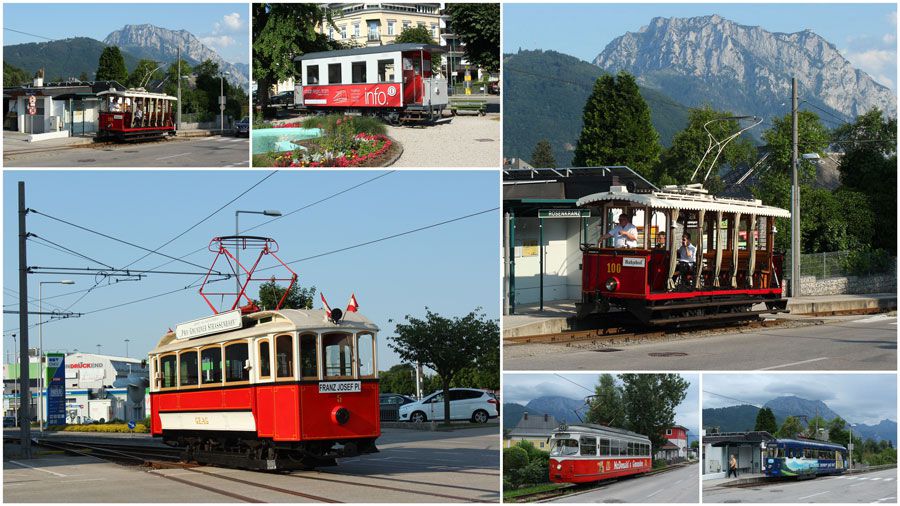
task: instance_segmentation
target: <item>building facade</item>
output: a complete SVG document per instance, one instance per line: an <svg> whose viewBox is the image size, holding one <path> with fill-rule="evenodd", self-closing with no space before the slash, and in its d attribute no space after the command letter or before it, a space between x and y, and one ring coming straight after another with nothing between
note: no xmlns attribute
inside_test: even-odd
<svg viewBox="0 0 900 506"><path fill-rule="evenodd" d="M515 427L510 430L508 434L504 436L504 447L508 448L513 446L520 441L529 441L538 449L549 452L548 440L555 429L559 426L559 422L553 416L548 414L536 415L531 415L526 411Z"/></svg>
<svg viewBox="0 0 900 506"><path fill-rule="evenodd" d="M668 443L661 448L657 454L657 458L668 460L679 459L687 459L689 456L688 433L688 428L679 425L665 429L662 435L665 437Z"/></svg>
<svg viewBox="0 0 900 506"><path fill-rule="evenodd" d="M42 78L35 78L33 85L4 89L4 129L28 134L36 141L59 137L78 136L96 133L99 125L99 100L96 93L112 88L121 90L126 88L115 82L107 81L87 83L44 83Z"/></svg>
<svg viewBox="0 0 900 506"><path fill-rule="evenodd" d="M318 28L320 33L327 34L331 39L357 46L392 44L404 29L415 27L423 27L429 32L434 40L442 46L441 34L442 20L440 3L387 3L331 3L326 6L331 11L336 28L325 23L320 24Z"/></svg>

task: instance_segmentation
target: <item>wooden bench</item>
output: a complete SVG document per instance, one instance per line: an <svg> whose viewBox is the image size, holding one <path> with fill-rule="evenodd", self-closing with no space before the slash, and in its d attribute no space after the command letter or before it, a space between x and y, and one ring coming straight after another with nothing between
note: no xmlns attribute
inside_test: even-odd
<svg viewBox="0 0 900 506"><path fill-rule="evenodd" d="M481 116L485 115L487 101L478 99L451 99L450 104L451 113L456 116L458 111L470 111L475 112Z"/></svg>

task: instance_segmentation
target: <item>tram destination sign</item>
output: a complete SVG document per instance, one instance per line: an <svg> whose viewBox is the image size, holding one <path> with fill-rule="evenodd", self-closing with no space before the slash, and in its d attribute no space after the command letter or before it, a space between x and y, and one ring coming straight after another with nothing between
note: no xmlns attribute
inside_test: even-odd
<svg viewBox="0 0 900 506"><path fill-rule="evenodd" d="M590 218L591 214L590 209L540 209L538 212L538 218Z"/></svg>
<svg viewBox="0 0 900 506"><path fill-rule="evenodd" d="M179 324L175 327L176 339L189 339L217 333L241 328L242 324L241 317L241 311L237 308L236 310Z"/></svg>
<svg viewBox="0 0 900 506"><path fill-rule="evenodd" d="M342 393L361 392L361 381L334 381L330 382L319 382L319 394L328 393Z"/></svg>

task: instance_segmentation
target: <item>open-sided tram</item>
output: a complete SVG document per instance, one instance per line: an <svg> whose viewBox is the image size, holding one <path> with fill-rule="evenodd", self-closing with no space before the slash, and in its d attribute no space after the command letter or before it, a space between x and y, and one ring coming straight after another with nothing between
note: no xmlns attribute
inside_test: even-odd
<svg viewBox="0 0 900 506"><path fill-rule="evenodd" d="M551 482L564 483L584 483L644 473L652 469L651 443L648 437L627 430L592 424L567 425L563 424L550 436L549 478Z"/></svg>
<svg viewBox="0 0 900 506"><path fill-rule="evenodd" d="M584 196L576 202L579 207L590 208L594 216L599 216L600 235L616 229L613 225L625 214L624 226L630 230L628 237L612 237L594 244L583 243L582 301L577 305L579 319L595 313L608 313L613 307L623 309L645 324L658 325L719 319L737 320L755 318L760 314L786 311L787 301L783 296L782 273L784 255L775 251L775 218L791 216L787 210L764 205L759 201L710 196L700 185L665 187L661 190L634 193L621 186L612 186L610 191ZM689 262L681 260L687 256L681 246L694 249ZM753 305L765 303L765 309L753 310Z"/></svg>
<svg viewBox="0 0 900 506"><path fill-rule="evenodd" d="M98 139L120 140L137 140L158 138L176 134L175 116L174 111L177 104L177 98L165 94L148 92L141 88L121 90L112 89L97 93L100 100L100 114L98 132Z"/></svg>

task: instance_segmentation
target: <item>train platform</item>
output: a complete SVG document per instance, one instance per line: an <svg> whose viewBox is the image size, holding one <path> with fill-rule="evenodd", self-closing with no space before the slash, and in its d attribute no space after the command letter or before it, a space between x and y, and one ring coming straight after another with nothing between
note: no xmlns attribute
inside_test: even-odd
<svg viewBox="0 0 900 506"><path fill-rule="evenodd" d="M94 144L94 133L83 136L66 137L44 140L37 142L28 142L29 134L5 131L3 135L3 156L9 156L33 153L56 151L89 146ZM176 138L184 138L205 137L217 135L231 135L230 128L224 131L203 129L179 130Z"/></svg>
<svg viewBox="0 0 900 506"><path fill-rule="evenodd" d="M875 294L853 294L798 297L788 299L788 313L769 316L781 319L794 319L812 316L822 316L892 311L897 309L897 293L877 293ZM575 315L575 300L546 301L543 310L536 304L524 304L516 306L516 314L503 316L503 338L547 334L571 330L569 319Z"/></svg>
<svg viewBox="0 0 900 506"><path fill-rule="evenodd" d="M702 485L704 489L719 487L730 487L748 485L765 481L765 475L761 473L740 473L737 478L731 477L726 478L704 479Z"/></svg>

